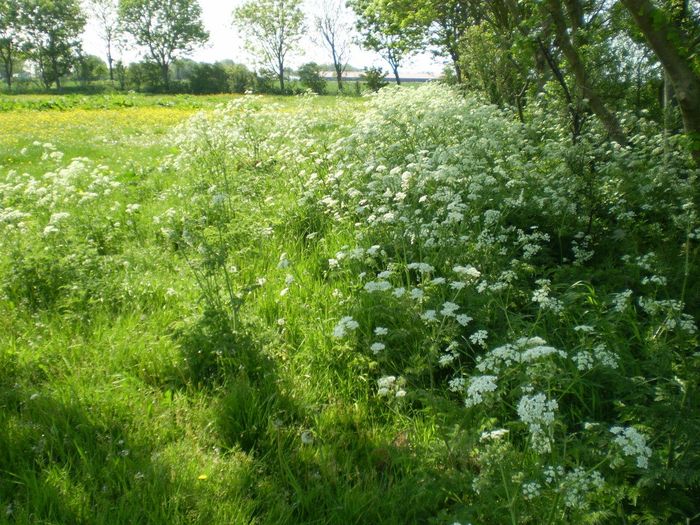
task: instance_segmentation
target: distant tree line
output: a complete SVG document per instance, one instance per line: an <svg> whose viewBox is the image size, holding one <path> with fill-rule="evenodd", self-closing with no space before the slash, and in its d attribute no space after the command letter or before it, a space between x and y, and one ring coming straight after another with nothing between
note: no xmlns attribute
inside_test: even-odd
<svg viewBox="0 0 700 525"><path fill-rule="evenodd" d="M298 51L301 38L308 34L319 45L327 49L330 63L323 68L333 72L339 91L345 90L343 75L346 70L353 36L353 16L343 0L321 0L309 21L302 11L300 0L250 0L233 12L233 24L245 38L246 48L258 59L255 71L242 64L226 61L213 64L195 63L184 58L206 42L210 36L203 26L201 8L197 0L82 0L26 0L0 0L0 76L10 92L16 82L40 84L43 89L62 88L62 82L70 81L84 88L106 79L113 88L169 92L216 93L251 91L287 93L307 89L324 94L328 81L321 76L323 67L311 62L292 72L287 65L289 56ZM105 59L83 53L81 42L88 14L94 19L105 48ZM118 56L131 47L140 49L144 60L126 65ZM370 88L377 89L376 70L368 71Z"/></svg>

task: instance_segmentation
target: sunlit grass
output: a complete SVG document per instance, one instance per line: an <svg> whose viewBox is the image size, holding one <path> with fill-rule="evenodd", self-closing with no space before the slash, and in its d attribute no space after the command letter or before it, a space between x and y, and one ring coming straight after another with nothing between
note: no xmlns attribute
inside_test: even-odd
<svg viewBox="0 0 700 525"><path fill-rule="evenodd" d="M687 483L670 479L693 469L694 446L685 429L696 428L697 335L681 301L666 301L683 293L690 312L697 303L696 249L690 250L695 218L682 203L688 179L683 158L670 159L677 172L657 172L656 157L646 153L633 175L596 144L532 138L508 115L438 86L388 92L372 99L319 97L133 97L125 107L117 97L51 99L45 96L13 97L0 114L0 347L0 523L298 524L395 523L570 523L654 519L656 496L679 502L675 516L693 507ZM545 392L552 420L545 446L535 449L524 398ZM610 436L614 424L638 431L637 458L622 455ZM562 161L583 153L599 157L607 178L593 179ZM576 201L583 192L613 210L593 216ZM546 484L545 469L555 466L578 483ZM668 475L662 495L652 480ZM641 197L627 188L644 180ZM475 368L486 359L500 371ZM671 263L686 249L683 266ZM652 151L658 137L640 145ZM598 470L607 485L598 491ZM644 201L653 192L653 210Z"/></svg>

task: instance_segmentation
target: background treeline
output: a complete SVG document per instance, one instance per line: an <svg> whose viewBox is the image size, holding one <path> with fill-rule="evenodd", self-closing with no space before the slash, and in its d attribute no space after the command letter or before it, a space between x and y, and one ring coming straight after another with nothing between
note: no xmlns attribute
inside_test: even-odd
<svg viewBox="0 0 700 525"><path fill-rule="evenodd" d="M211 63L182 59L173 62L167 87L164 83L158 66L146 60L128 64L118 61L114 63L113 79L110 79L106 62L96 55L82 55L77 57L72 67L62 78L61 91L87 93L118 91L132 91L150 93L180 93L197 94L254 93L281 94L275 78L263 72L259 73L242 64L227 60ZM310 90L318 94L332 94L337 93L334 83L329 81L324 74L331 66L308 62L296 69L285 69L286 94L299 94ZM38 77L23 68L23 62L17 61L12 83L12 93L44 92L48 89ZM352 81L352 89L346 90L345 94L359 94L368 89L377 90L388 83L384 80L387 74L376 68L369 68L358 75L361 79ZM0 72L0 79L7 85L6 76Z"/></svg>
<svg viewBox="0 0 700 525"><path fill-rule="evenodd" d="M201 19L201 8L197 0L85 0L82 4L77 0L0 0L0 77L7 92L46 91L55 88L62 91L95 91L109 89L179 93L242 93L247 92L295 94L309 89L321 95L329 89L357 94L361 86L356 82L345 91L343 74L353 69L348 62L352 31L350 11L341 0L323 2L319 12L308 20L302 11L300 2L252 1L233 12L234 23L246 37L246 48L256 59L255 69L228 59L215 63L197 63L185 57L210 39ZM288 65L288 57L301 49L300 40L309 30L315 43L328 48L330 64L323 66L308 61L294 72ZM82 38L89 16L99 31L105 50L105 58L85 53L82 48ZM365 71L367 88L375 90L385 84L385 73L376 67ZM143 60L127 64L120 57L129 49L141 49ZM335 90L324 76L323 71L333 71Z"/></svg>

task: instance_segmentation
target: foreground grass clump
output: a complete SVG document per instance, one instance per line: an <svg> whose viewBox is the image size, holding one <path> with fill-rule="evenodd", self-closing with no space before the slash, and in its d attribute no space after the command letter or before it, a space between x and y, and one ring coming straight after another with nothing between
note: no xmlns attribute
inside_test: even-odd
<svg viewBox="0 0 700 525"><path fill-rule="evenodd" d="M693 200L696 176L680 149L662 141L645 121L629 119L634 147L612 149L594 129L574 145L537 110L525 128L507 114L437 85L408 90L389 89L370 99L332 105L306 96L281 106L259 97L243 97L192 118L165 138L150 133L147 147L124 132L120 156L64 153L59 145L28 142L6 146L11 155L0 180L0 309L0 445L0 495L8 522L159 523L682 523L698 515L699 443L697 319L697 242L700 230Z"/></svg>

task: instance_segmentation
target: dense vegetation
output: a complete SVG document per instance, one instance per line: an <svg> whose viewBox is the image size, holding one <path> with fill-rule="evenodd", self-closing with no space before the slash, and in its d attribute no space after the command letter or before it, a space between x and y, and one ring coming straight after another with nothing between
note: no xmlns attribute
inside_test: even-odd
<svg viewBox="0 0 700 525"><path fill-rule="evenodd" d="M608 145L603 130L591 125L576 141L543 110L532 106L525 126L512 114L437 84L414 89L388 89L369 100L290 99L281 106L248 96L195 116L164 136L162 132L194 110L179 98L170 106L36 111L16 108L2 115L13 135L4 139L0 202L1 356L0 492L6 521L16 523L206 523L684 523L697 518L699 450L697 319L699 224L693 200L697 174L678 137L668 136L642 117L624 117L631 146ZM40 115L61 120L41 138Z"/></svg>
<svg viewBox="0 0 700 525"><path fill-rule="evenodd" d="M428 48L452 61L445 83L387 88L383 70L367 71L367 84L379 93L362 98L99 94L13 96L0 98L0 197L0 519L12 523L181 523L688 524L700 521L699 279L700 45L697 4L673 0L511 2L354 0L352 6L364 45L385 56L399 84L399 67L411 53ZM93 0L129 22L131 35L148 48L142 10L164 26L190 28L144 62L127 68L108 60L116 84L139 81L145 89L211 92L290 90L284 60L304 31L299 2L249 2L235 13L275 75L251 72L237 64L199 65L175 59L206 37L195 1L172 0L185 17L163 18L159 13L171 0L125 0ZM26 15L74 2L0 0L0 54L9 84L11 55L37 63L45 88L59 84L71 67L71 45L83 20L77 10L71 21ZM342 89L341 19L328 12L316 21L332 54L338 89ZM300 70L300 81L318 93L327 88L315 63ZM47 47L45 36L53 34L63 45ZM281 42L278 23L294 29Z"/></svg>

